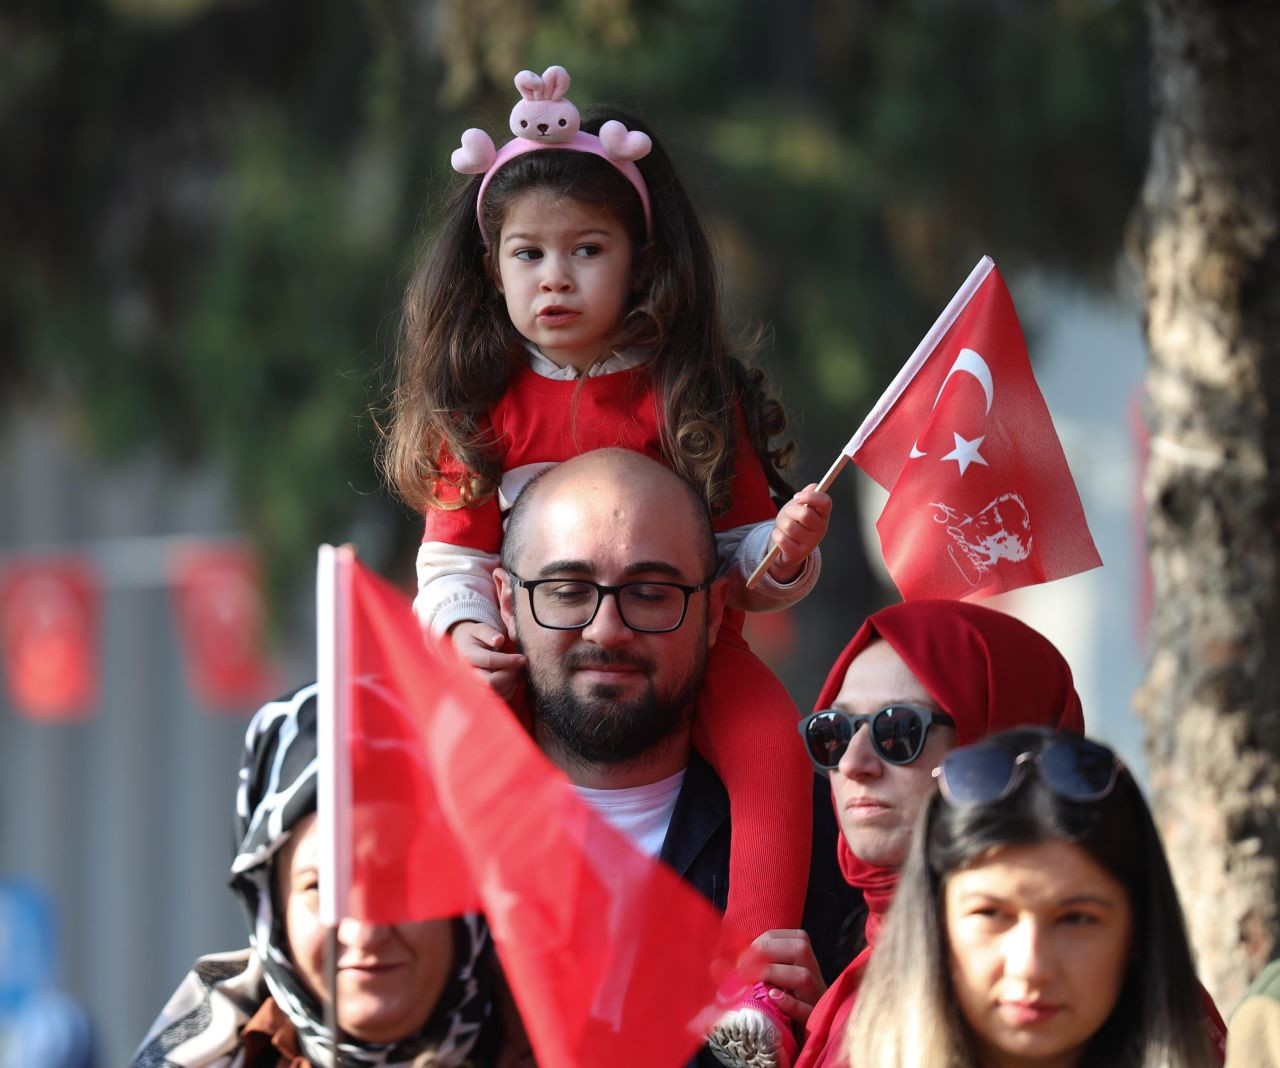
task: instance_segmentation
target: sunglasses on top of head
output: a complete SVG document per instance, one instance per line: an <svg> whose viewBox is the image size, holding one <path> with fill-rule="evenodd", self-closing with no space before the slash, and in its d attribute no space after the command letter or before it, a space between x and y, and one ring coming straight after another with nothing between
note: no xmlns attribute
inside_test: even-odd
<svg viewBox="0 0 1280 1068"><path fill-rule="evenodd" d="M1011 795L1033 767L1048 788L1063 799L1078 802L1095 802L1107 797L1115 787L1123 763L1109 747L1079 736L1065 736L1052 739L1037 751L1019 751L999 742L987 741L951 750L933 772L945 800L953 806L962 807L994 803Z"/></svg>
<svg viewBox="0 0 1280 1068"><path fill-rule="evenodd" d="M818 769L828 771L836 768L856 733L865 725L869 726L871 746L884 762L896 765L908 765L917 760L924 748L930 726L936 725L955 727L954 720L947 714L925 707L907 704L892 704L869 714L852 714L839 709L818 710L799 721L798 727L810 759Z"/></svg>

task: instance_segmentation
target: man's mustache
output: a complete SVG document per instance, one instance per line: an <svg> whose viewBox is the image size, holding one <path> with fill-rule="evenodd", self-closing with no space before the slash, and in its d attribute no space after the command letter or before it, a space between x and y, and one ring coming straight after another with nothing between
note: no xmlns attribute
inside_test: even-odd
<svg viewBox="0 0 1280 1068"><path fill-rule="evenodd" d="M652 659L623 651L580 648L567 653L563 659L563 666L569 670L587 670L623 666L631 667L639 671L651 673L655 666Z"/></svg>

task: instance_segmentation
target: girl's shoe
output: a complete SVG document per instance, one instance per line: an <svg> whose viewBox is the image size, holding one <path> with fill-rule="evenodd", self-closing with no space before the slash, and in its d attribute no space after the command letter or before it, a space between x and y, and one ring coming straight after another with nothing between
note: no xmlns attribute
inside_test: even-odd
<svg viewBox="0 0 1280 1068"><path fill-rule="evenodd" d="M798 1048L788 1019L777 1007L768 995L769 987L764 983L756 983L750 993L720 1017L707 1039L707 1045L721 1063L732 1068L790 1068Z"/></svg>

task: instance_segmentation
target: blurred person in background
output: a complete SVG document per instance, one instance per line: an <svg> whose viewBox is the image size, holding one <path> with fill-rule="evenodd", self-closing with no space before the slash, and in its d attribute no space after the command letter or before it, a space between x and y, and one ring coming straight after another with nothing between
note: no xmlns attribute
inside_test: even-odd
<svg viewBox="0 0 1280 1068"><path fill-rule="evenodd" d="M1232 1015L1226 1053L1226 1068L1280 1068L1280 958L1268 964L1250 986L1244 997Z"/></svg>
<svg viewBox="0 0 1280 1068"><path fill-rule="evenodd" d="M59 991L49 990L35 996L25 1005L0 1042L0 1068L96 1068L98 1061L93 1026L83 1007L68 995Z"/></svg>
<svg viewBox="0 0 1280 1068"><path fill-rule="evenodd" d="M324 970L326 930L318 919L316 687L311 685L259 709L248 729L235 809L236 854L230 884L244 908L250 931L250 949L201 957L151 1027L131 1062L134 1068L221 1066L228 1068L331 1068L333 1039L324 1022L328 1000ZM389 926L343 920L338 930L338 1013L341 1064L389 1066L428 1063L439 1068L498 1063L499 1030L492 1019L494 962L488 929L482 917L468 916Z"/></svg>
<svg viewBox="0 0 1280 1068"><path fill-rule="evenodd" d="M1160 840L1138 785L1110 749L1072 733L1026 727L998 733L983 742L949 751L936 771L940 789L925 806L875 954L867 969L846 1037L847 1062L857 1068L915 1068L920 1065L989 1068L1202 1068L1223 1063L1209 1031L1214 1020L1196 976L1180 907Z"/></svg>

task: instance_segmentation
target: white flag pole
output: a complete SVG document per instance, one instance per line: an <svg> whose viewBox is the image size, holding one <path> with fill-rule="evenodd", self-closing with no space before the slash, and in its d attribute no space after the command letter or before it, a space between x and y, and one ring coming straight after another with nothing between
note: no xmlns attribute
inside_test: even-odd
<svg viewBox="0 0 1280 1068"><path fill-rule="evenodd" d="M338 923L348 911L351 876L351 795L350 768L345 746L348 730L351 570L355 558L352 547L320 546L317 569L317 748L318 770L317 793L319 920L327 929L326 980L329 992L325 1023L332 1040L333 1064L340 1065L337 1012Z"/></svg>
<svg viewBox="0 0 1280 1068"><path fill-rule="evenodd" d="M892 409L931 354L941 339L951 327L994 267L993 259L984 255L977 263L964 283L956 293L845 447L817 487L819 491L825 492L839 473ZM746 588L751 589L776 559L778 548L773 546L747 580Z"/></svg>

